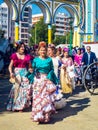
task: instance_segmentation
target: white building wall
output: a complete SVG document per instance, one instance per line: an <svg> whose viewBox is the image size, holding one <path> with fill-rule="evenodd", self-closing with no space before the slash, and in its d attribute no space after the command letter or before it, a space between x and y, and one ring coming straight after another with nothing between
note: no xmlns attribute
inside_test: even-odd
<svg viewBox="0 0 98 130"><path fill-rule="evenodd" d="M70 32L70 24L71 18L70 18L63 13L59 13L56 15L55 22L56 27L56 31L55 35L62 35L62 36L66 35L67 32Z"/></svg>
<svg viewBox="0 0 98 130"><path fill-rule="evenodd" d="M24 13L23 21L20 21L19 24L19 39L26 43L27 45L29 42L29 31L31 27L32 21L32 10L31 6L29 6L25 8Z"/></svg>
<svg viewBox="0 0 98 130"><path fill-rule="evenodd" d="M0 29L4 30L5 32L5 38L7 38L7 40L9 36L8 31L8 6L4 3L3 2L0 6Z"/></svg>

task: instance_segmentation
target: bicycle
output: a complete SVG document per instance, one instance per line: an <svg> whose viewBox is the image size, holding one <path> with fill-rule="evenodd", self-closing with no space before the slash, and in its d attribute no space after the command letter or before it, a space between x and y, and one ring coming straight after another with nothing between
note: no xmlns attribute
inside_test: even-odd
<svg viewBox="0 0 98 130"><path fill-rule="evenodd" d="M82 82L86 90L88 90L88 92L92 95L98 95L98 61L96 62L95 62L89 65L85 70L82 78L83 78Z"/></svg>

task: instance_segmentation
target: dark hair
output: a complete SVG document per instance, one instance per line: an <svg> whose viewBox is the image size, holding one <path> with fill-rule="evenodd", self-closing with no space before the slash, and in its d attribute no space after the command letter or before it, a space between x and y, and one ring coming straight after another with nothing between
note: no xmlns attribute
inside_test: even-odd
<svg viewBox="0 0 98 130"><path fill-rule="evenodd" d="M48 48L50 48L53 52L54 50L54 54L56 54L56 50L55 46L51 45L49 45Z"/></svg>
<svg viewBox="0 0 98 130"><path fill-rule="evenodd" d="M81 48L79 48L78 47L77 52L78 50L81 51Z"/></svg>
<svg viewBox="0 0 98 130"><path fill-rule="evenodd" d="M61 47L57 48L56 49L56 54L58 51L61 55L62 49Z"/></svg>
<svg viewBox="0 0 98 130"><path fill-rule="evenodd" d="M16 49L17 52L21 47L23 44L25 48L25 54L26 52L26 47L23 41L18 41L15 43Z"/></svg>

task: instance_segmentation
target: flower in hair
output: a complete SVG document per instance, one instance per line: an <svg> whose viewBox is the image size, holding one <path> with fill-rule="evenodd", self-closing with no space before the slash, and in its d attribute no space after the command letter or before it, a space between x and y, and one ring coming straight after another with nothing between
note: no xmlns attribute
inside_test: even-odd
<svg viewBox="0 0 98 130"><path fill-rule="evenodd" d="M16 47L21 44L22 44L24 43L20 40L19 40L15 42L15 47Z"/></svg>
<svg viewBox="0 0 98 130"><path fill-rule="evenodd" d="M47 44L43 41L42 41L39 43L39 47L45 47L46 45Z"/></svg>
<svg viewBox="0 0 98 130"><path fill-rule="evenodd" d="M63 51L65 52L69 52L69 48L64 48Z"/></svg>
<svg viewBox="0 0 98 130"><path fill-rule="evenodd" d="M38 48L38 47L37 43L36 45L33 46L35 50L36 49Z"/></svg>

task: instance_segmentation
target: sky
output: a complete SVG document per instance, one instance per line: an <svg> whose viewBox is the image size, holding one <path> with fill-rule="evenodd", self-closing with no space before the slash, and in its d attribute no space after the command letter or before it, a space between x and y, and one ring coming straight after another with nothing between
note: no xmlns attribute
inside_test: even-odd
<svg viewBox="0 0 98 130"><path fill-rule="evenodd" d="M38 14L42 13L40 8L35 4L32 4L32 14L35 15L33 14ZM61 8L57 10L57 14L58 12L63 13L64 13L68 15L69 15L68 11L63 8Z"/></svg>
<svg viewBox="0 0 98 130"><path fill-rule="evenodd" d="M41 13L41 9L35 4L32 4L32 12L33 16L35 14L40 14Z"/></svg>
<svg viewBox="0 0 98 130"><path fill-rule="evenodd" d="M3 0L0 0L0 4L4 3L3 2Z"/></svg>

